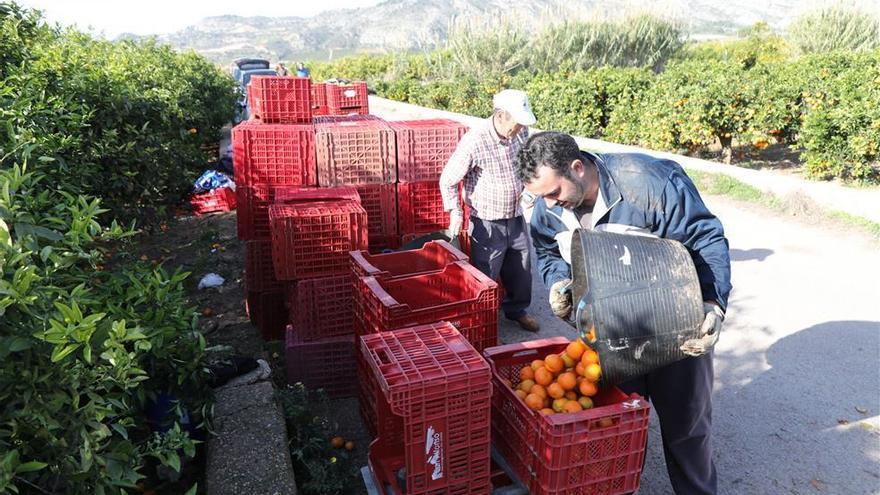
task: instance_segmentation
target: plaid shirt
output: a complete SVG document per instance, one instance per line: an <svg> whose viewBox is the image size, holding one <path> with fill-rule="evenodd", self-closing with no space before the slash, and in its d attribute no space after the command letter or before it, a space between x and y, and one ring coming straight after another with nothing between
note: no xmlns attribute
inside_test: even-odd
<svg viewBox="0 0 880 495"><path fill-rule="evenodd" d="M472 215L484 220L495 220L511 218L521 215L520 196L523 191L523 187L514 170L515 157L528 136L528 128L524 128L510 140L497 136L491 116L485 124L471 129L463 136L456 149L443 170L439 183L444 207L447 211L459 209L459 183L463 182L464 201L470 207Z"/></svg>

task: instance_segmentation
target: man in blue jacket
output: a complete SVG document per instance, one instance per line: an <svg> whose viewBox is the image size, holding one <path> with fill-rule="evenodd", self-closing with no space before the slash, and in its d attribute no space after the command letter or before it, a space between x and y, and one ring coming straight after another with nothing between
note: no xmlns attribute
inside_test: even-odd
<svg viewBox="0 0 880 495"><path fill-rule="evenodd" d="M661 237L681 242L691 254L699 277L704 303L705 318L701 328L702 337L684 342L681 350L690 357L664 367L619 386L627 393L637 392L651 400L659 416L667 467L671 483L677 494L716 494L717 478L711 449L711 397L713 382L712 349L719 336L731 287L729 249L720 221L707 209L693 183L677 163L640 154L611 154L597 155L581 151L572 136L556 132L541 132L526 140L517 158L517 172L527 191L537 197L530 228L540 273L550 290L550 305L555 315L567 320L572 308L570 291L564 290L571 284L570 253L572 234L578 228Z"/></svg>

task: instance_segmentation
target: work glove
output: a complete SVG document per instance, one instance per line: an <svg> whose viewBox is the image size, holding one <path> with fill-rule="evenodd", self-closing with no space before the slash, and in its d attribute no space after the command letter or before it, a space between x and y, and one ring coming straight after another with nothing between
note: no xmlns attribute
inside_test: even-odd
<svg viewBox="0 0 880 495"><path fill-rule="evenodd" d="M460 235L463 224L463 213L461 209L450 210L450 222L448 231L448 235L450 239L457 237Z"/></svg>
<svg viewBox="0 0 880 495"><path fill-rule="evenodd" d="M687 340L680 348L685 355L696 357L703 355L710 351L714 346L718 340L722 326L724 317L724 313L718 305L713 303L705 302L703 305L705 317L700 329L701 337Z"/></svg>
<svg viewBox="0 0 880 495"><path fill-rule="evenodd" d="M549 297L550 308L554 315L560 318L567 320L572 310L571 279L564 279L554 283L550 288Z"/></svg>

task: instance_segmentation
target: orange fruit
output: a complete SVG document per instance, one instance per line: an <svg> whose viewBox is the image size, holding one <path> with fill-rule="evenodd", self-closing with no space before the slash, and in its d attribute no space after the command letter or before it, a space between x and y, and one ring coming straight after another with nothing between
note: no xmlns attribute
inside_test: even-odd
<svg viewBox="0 0 880 495"><path fill-rule="evenodd" d="M542 367L535 371L534 381L539 384L546 387L552 383L553 379L553 375L550 371L543 367Z"/></svg>
<svg viewBox="0 0 880 495"><path fill-rule="evenodd" d="M587 332L586 338L589 343L595 343L597 339L595 333L595 327L592 327L588 333Z"/></svg>
<svg viewBox="0 0 880 495"><path fill-rule="evenodd" d="M593 382L597 382L601 376L601 368L599 364L593 363L586 366L585 371L585 376L588 380Z"/></svg>
<svg viewBox="0 0 880 495"><path fill-rule="evenodd" d="M333 448L342 448L345 442L342 436L336 436L332 438L330 443Z"/></svg>
<svg viewBox="0 0 880 495"><path fill-rule="evenodd" d="M559 399L565 395L565 391L562 386L557 383L552 383L547 389L548 394L551 398L555 399Z"/></svg>
<svg viewBox="0 0 880 495"><path fill-rule="evenodd" d="M560 356L563 361L564 365L566 369L569 369L575 366L576 362L576 361L571 358L567 353L564 352L560 354Z"/></svg>
<svg viewBox="0 0 880 495"><path fill-rule="evenodd" d="M578 401L584 410L591 409L593 406L593 400L588 397L579 397Z"/></svg>
<svg viewBox="0 0 880 495"><path fill-rule="evenodd" d="M577 400L571 400L566 403L564 407L564 411L570 413L582 411L583 409L581 405Z"/></svg>
<svg viewBox="0 0 880 495"><path fill-rule="evenodd" d="M581 381L578 387L579 392L584 396L589 397L595 396L598 391L598 387L595 383L585 379Z"/></svg>
<svg viewBox="0 0 880 495"><path fill-rule="evenodd" d="M537 371L539 369L544 367L544 361L539 359L537 360L533 360L531 364L530 365L533 371Z"/></svg>
<svg viewBox="0 0 880 495"><path fill-rule="evenodd" d="M544 361L544 367L548 370L555 375L561 372L564 367L564 363L561 357L555 354L551 354L546 357Z"/></svg>
<svg viewBox="0 0 880 495"><path fill-rule="evenodd" d="M577 399L577 397L578 397L576 392L572 390L570 390L565 393L564 397L568 399L573 401Z"/></svg>
<svg viewBox="0 0 880 495"><path fill-rule="evenodd" d="M543 386L539 384L535 384L530 390L529 393L538 395L543 398L549 397L548 396L547 390Z"/></svg>
<svg viewBox="0 0 880 495"><path fill-rule="evenodd" d="M579 339L577 339L569 344L566 349L566 353L572 360L577 361L579 360L586 349L586 345Z"/></svg>
<svg viewBox="0 0 880 495"><path fill-rule="evenodd" d="M350 451L354 450L355 446L354 442L352 441L347 441L344 446L346 450Z"/></svg>
<svg viewBox="0 0 880 495"><path fill-rule="evenodd" d="M582 377L584 373L585 368L585 364L581 362L578 362L575 367L574 370L577 375Z"/></svg>
<svg viewBox="0 0 880 495"><path fill-rule="evenodd" d="M202 315L205 317L209 317L213 316L214 312L212 308L208 307L204 307L202 311Z"/></svg>
<svg viewBox="0 0 880 495"><path fill-rule="evenodd" d="M614 422L611 418L602 418L598 423L599 427L603 428L613 426Z"/></svg>
<svg viewBox="0 0 880 495"><path fill-rule="evenodd" d="M572 390L577 386L576 375L572 372L564 372L557 378L557 382L565 391Z"/></svg>
<svg viewBox="0 0 880 495"><path fill-rule="evenodd" d="M519 389L525 392L528 392L535 383L533 380L524 380L519 384L518 389Z"/></svg>
<svg viewBox="0 0 880 495"><path fill-rule="evenodd" d="M526 406L533 410L539 410L543 408L543 397L533 393L526 396L525 400Z"/></svg>
<svg viewBox="0 0 880 495"><path fill-rule="evenodd" d="M520 389L517 389L516 391L515 389L515 393L520 399L525 400L528 394L524 391Z"/></svg>
<svg viewBox="0 0 880 495"><path fill-rule="evenodd" d="M599 358L598 353L592 349L588 349L582 354L581 361L585 366L591 364L599 364Z"/></svg>
<svg viewBox="0 0 880 495"><path fill-rule="evenodd" d="M542 408L539 412L543 415L549 415L554 414L555 411L553 409L549 408Z"/></svg>
<svg viewBox="0 0 880 495"><path fill-rule="evenodd" d="M519 377L520 375L520 380L533 380L534 378L534 371L531 367L527 366L521 369L520 372Z"/></svg>
<svg viewBox="0 0 880 495"><path fill-rule="evenodd" d="M558 398L553 401L552 408L555 412L563 412L565 407L565 403L569 402L568 399L562 398Z"/></svg>

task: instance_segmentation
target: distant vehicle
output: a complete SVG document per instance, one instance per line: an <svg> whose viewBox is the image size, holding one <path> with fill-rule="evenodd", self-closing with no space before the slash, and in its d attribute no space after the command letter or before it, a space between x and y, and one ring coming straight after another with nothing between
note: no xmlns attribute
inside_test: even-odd
<svg viewBox="0 0 880 495"><path fill-rule="evenodd" d="M270 63L267 59L251 58L240 58L233 61L231 67L231 73L233 78L237 81L239 80L241 72L247 70L262 69L266 69L270 68Z"/></svg>

